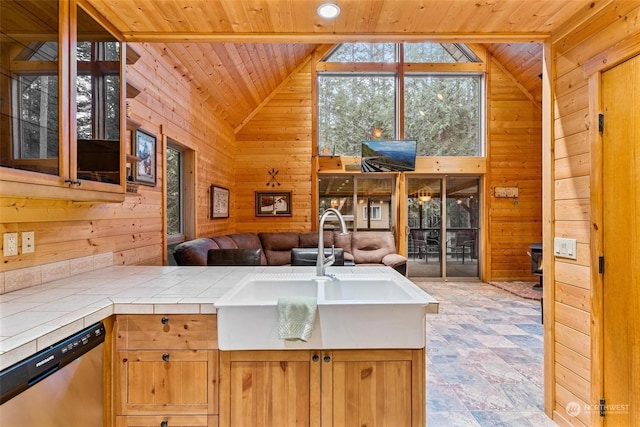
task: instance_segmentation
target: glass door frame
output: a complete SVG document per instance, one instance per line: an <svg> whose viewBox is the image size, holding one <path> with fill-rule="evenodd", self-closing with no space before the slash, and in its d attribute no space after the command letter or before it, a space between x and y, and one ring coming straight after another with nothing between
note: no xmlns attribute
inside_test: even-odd
<svg viewBox="0 0 640 427"><path fill-rule="evenodd" d="M434 280L479 280L482 276L482 249L484 202L483 175L413 174L406 177L406 185L405 196L407 200L406 208L407 228L408 232L404 243L409 262L413 261L411 255L415 255L415 248L410 247L410 242L412 231L409 220L409 210L413 204L408 202L412 198L418 198L423 199L418 204L422 213L422 203L433 200L433 196L438 195L440 213L439 230L436 230L439 237L445 236L438 239L440 247L438 256L439 270L439 275L425 275L419 274L415 275L411 273L411 263L408 270L409 277L424 277ZM460 178L476 180L476 186L477 190L474 196L477 200L476 212L477 216L475 220L476 224L472 229L473 239L467 252L462 245L460 256L465 257L469 251L469 257L475 257L476 274L472 276L450 276L447 271L448 259L459 253L449 253L450 245L447 241L447 235L451 233L450 230L457 228L448 226L448 215L447 202L449 189L447 185ZM439 181L439 188L432 193L420 194L421 188L430 188L426 181ZM426 233L424 238L425 264L429 262L429 256ZM412 180L418 180L425 181L424 185L420 182L416 191L416 185L412 185ZM422 231L423 227L422 215L420 215L420 222L418 230ZM417 262L421 259L422 251L420 251ZM457 237L458 233L453 236Z"/></svg>

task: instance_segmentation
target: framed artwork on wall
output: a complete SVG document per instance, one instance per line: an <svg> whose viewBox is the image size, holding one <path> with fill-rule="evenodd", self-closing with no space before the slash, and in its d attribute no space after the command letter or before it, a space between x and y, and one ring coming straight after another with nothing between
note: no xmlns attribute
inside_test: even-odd
<svg viewBox="0 0 640 427"><path fill-rule="evenodd" d="M142 184L156 186L156 166L157 162L156 155L156 137L149 133L138 128L135 132L135 154L139 159L135 165L134 172L135 173L134 178L135 181Z"/></svg>
<svg viewBox="0 0 640 427"><path fill-rule="evenodd" d="M255 192L256 208L255 216L291 216L291 192Z"/></svg>
<svg viewBox="0 0 640 427"><path fill-rule="evenodd" d="M210 190L210 206L211 210L210 215L211 218L229 218L229 198L230 194L228 189L214 185L211 185Z"/></svg>

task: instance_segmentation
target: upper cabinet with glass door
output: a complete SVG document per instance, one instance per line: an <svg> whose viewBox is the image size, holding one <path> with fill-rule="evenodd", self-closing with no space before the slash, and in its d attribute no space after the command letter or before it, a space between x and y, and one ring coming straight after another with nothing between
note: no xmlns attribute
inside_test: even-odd
<svg viewBox="0 0 640 427"><path fill-rule="evenodd" d="M124 76L122 44L119 40L73 1L64 3L57 0L2 0L0 14L0 163L2 175L0 179L0 195L73 200L123 201L125 188L122 121L122 91Z"/></svg>

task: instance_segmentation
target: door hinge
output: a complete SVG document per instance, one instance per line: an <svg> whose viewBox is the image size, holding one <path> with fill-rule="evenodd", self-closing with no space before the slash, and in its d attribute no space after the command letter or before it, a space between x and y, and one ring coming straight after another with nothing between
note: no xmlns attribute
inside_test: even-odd
<svg viewBox="0 0 640 427"><path fill-rule="evenodd" d="M600 133L604 132L604 114L600 113L598 116L598 128Z"/></svg>
<svg viewBox="0 0 640 427"><path fill-rule="evenodd" d="M599 413L601 417L604 417L606 414L606 403L604 398L600 398L599 403Z"/></svg>
<svg viewBox="0 0 640 427"><path fill-rule="evenodd" d="M604 274L604 256L599 256L598 263L599 274Z"/></svg>

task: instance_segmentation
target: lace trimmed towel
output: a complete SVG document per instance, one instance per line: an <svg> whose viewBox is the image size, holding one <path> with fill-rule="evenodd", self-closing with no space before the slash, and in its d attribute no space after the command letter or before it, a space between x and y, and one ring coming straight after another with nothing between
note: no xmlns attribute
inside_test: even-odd
<svg viewBox="0 0 640 427"><path fill-rule="evenodd" d="M283 297L279 298L277 304L279 320L278 331L280 339L292 341L306 341L311 337L317 306L317 301L315 297L308 297L297 296L293 297Z"/></svg>

